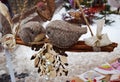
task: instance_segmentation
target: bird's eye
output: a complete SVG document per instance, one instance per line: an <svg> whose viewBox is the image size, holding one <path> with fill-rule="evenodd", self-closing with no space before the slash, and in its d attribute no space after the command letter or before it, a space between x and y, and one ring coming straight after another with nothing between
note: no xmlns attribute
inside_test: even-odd
<svg viewBox="0 0 120 82"><path fill-rule="evenodd" d="M50 34L50 31L47 31L47 34Z"/></svg>
<svg viewBox="0 0 120 82"><path fill-rule="evenodd" d="M34 34L34 32L35 31L31 30L31 33Z"/></svg>

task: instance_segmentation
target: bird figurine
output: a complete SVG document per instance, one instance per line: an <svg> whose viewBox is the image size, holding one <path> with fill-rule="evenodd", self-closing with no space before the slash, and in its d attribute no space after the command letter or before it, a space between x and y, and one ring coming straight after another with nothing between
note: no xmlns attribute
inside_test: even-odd
<svg viewBox="0 0 120 82"><path fill-rule="evenodd" d="M42 25L38 22L34 21L29 21L31 22L28 22L22 25L21 26L19 30L18 35L23 42L27 44L29 44L29 43L34 41L35 39L36 41L35 37L40 34L44 33L45 35L45 30ZM42 37L42 36L41 35L41 37ZM40 38L40 37L39 36L39 38Z"/></svg>
<svg viewBox="0 0 120 82"><path fill-rule="evenodd" d="M120 0L108 0L108 2L110 5L110 6L118 8L118 13L120 9Z"/></svg>
<svg viewBox="0 0 120 82"><path fill-rule="evenodd" d="M77 43L77 42L81 35L86 33L87 32L87 28L83 28L73 24L71 24L67 22L60 20L53 20L55 21L51 21L46 27L46 34L50 40L53 45L59 48L68 48L72 46L73 44Z"/></svg>
<svg viewBox="0 0 120 82"><path fill-rule="evenodd" d="M12 20L8 9L7 6L0 1L0 13L4 15L12 27Z"/></svg>

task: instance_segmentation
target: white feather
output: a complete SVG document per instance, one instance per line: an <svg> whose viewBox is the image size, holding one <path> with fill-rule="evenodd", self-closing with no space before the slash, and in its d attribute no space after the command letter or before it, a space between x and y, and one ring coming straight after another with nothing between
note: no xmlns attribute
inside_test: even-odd
<svg viewBox="0 0 120 82"><path fill-rule="evenodd" d="M103 27L105 22L105 20L101 19L97 21L97 26L96 35L85 39L85 44L86 44L93 47L95 46L99 46L100 47L108 45L112 43L109 39L107 34L102 34ZM97 38L100 37L101 37L101 39Z"/></svg>

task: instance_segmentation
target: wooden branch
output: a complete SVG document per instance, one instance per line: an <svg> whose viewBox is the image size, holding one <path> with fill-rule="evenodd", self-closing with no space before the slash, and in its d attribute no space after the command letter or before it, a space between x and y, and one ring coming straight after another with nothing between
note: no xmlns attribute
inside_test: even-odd
<svg viewBox="0 0 120 82"><path fill-rule="evenodd" d="M89 46L84 43L84 41L78 41L78 43L77 43L68 49L64 50L67 51L68 51L75 52L73 51L78 52L94 52L93 49L93 47ZM101 52L109 52L113 51L115 47L117 47L118 44L113 42L112 44L102 47L101 48Z"/></svg>
<svg viewBox="0 0 120 82"><path fill-rule="evenodd" d="M94 52L93 47L86 45L84 41L78 41L76 44L67 49L60 49L62 50L72 52ZM113 43L107 46L101 47L101 52L109 52L113 51L115 47L117 47L118 44L113 42ZM16 43L18 44L28 46L32 46L27 44L26 44L23 42L22 42L20 38L16 38ZM39 41L36 45L40 46L43 45L43 41L42 43L40 42ZM47 42L47 41L46 40L46 42Z"/></svg>

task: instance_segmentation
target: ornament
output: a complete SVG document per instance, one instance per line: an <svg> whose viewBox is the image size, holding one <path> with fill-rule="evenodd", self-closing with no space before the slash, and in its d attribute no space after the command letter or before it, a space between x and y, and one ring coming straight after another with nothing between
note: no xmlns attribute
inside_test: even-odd
<svg viewBox="0 0 120 82"><path fill-rule="evenodd" d="M66 68L67 64L68 66L67 62L67 58L59 55L59 53L57 53L53 50L53 46L49 43L45 43L43 47L39 50L37 54L35 54L30 58L33 59L34 59L34 63L35 67L39 68L38 69L38 73L42 76L45 76L46 80L49 80L49 78L53 78L57 76L66 75L68 74L68 70Z"/></svg>
<svg viewBox="0 0 120 82"><path fill-rule="evenodd" d="M68 23L64 21L60 20L55 20L51 22L47 25L46 30L46 34L50 40L53 45L59 48L67 48L71 46L77 42L81 35L86 33L87 32L87 28L82 28L76 25Z"/></svg>
<svg viewBox="0 0 120 82"><path fill-rule="evenodd" d="M44 33L45 35L45 30L41 24L40 26L40 23L35 21L31 21L31 22L26 23L22 25L21 26L21 27L18 34L21 39L24 43L29 44L31 42L35 41L36 42L43 39L45 37Z"/></svg>

